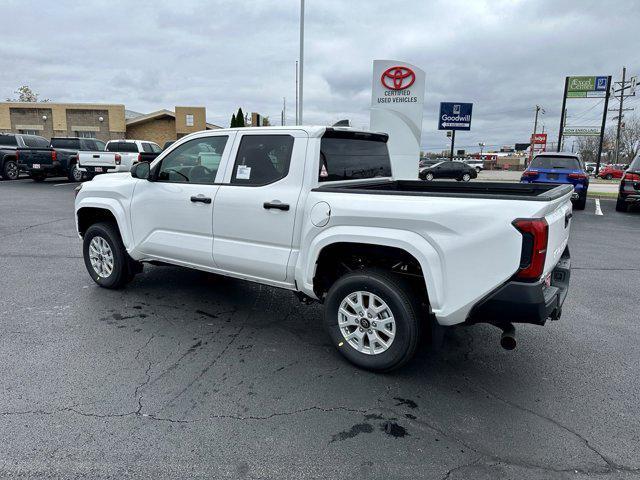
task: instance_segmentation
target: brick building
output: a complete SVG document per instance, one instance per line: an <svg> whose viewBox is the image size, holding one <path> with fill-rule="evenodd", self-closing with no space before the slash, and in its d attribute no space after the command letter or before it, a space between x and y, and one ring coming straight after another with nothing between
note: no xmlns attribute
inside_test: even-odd
<svg viewBox="0 0 640 480"><path fill-rule="evenodd" d="M135 116L131 116L126 121L126 138L147 140L155 142L162 146L167 141L174 141L190 133L203 130L217 129L221 127L206 122L206 109L203 107L193 107L175 106L175 112L168 110L162 110L146 114L142 114Z"/></svg>
<svg viewBox="0 0 640 480"><path fill-rule="evenodd" d="M44 102L0 102L0 132L26 133L40 135L49 139L55 136L72 136L96 138L105 141L124 137L126 132L124 105L112 104L75 104Z"/></svg>

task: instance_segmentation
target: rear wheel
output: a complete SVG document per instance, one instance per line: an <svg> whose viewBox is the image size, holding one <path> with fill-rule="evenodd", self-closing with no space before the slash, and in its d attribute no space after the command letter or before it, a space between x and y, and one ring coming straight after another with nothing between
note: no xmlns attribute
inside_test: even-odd
<svg viewBox="0 0 640 480"><path fill-rule="evenodd" d="M81 182L83 179L84 172L80 171L76 162L69 168L68 179L72 182Z"/></svg>
<svg viewBox="0 0 640 480"><path fill-rule="evenodd" d="M464 175L463 173L462 180L466 182L470 181L471 177L472 176L468 173L465 173Z"/></svg>
<svg viewBox="0 0 640 480"><path fill-rule="evenodd" d="M94 281L102 287L112 289L120 288L133 279L136 272L132 267L135 262L128 256L117 227L112 223L95 223L87 229L83 241L83 254L86 268Z"/></svg>
<svg viewBox="0 0 640 480"><path fill-rule="evenodd" d="M3 169L2 175L5 180L14 180L18 179L19 175L19 171L18 166L16 161L12 160L9 160L5 162Z"/></svg>
<svg viewBox="0 0 640 480"><path fill-rule="evenodd" d="M604 178L607 180L611 180L613 178L612 174L606 174Z"/></svg>
<svg viewBox="0 0 640 480"><path fill-rule="evenodd" d="M334 283L327 295L325 305L325 326L332 341L342 355L356 366L373 371L387 371L400 367L413 357L420 337L420 315L421 309L410 283L395 275L381 270L365 270L345 275Z"/></svg>
<svg viewBox="0 0 640 480"><path fill-rule="evenodd" d="M619 212L626 212L628 211L628 207L627 203L623 200L625 199L619 195L617 199L615 209Z"/></svg>

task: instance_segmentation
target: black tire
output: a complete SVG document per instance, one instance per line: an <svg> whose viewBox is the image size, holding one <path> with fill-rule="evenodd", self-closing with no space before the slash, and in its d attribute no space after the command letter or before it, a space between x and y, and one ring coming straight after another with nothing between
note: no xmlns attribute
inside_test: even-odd
<svg viewBox="0 0 640 480"><path fill-rule="evenodd" d="M70 167L68 173L68 178L70 182L82 182L84 179L84 173L78 169L77 163L73 163Z"/></svg>
<svg viewBox="0 0 640 480"><path fill-rule="evenodd" d="M586 201L587 197L586 194L582 195L574 202L573 207L576 210L584 210L586 206Z"/></svg>
<svg viewBox="0 0 640 480"><path fill-rule="evenodd" d="M84 235L83 244L83 255L86 268L93 280L101 287L112 289L117 289L122 287L133 279L136 272L132 271L129 263L130 259L123 244L117 227L112 223L104 222L94 224L89 227ZM113 259L113 265L112 270L108 276L101 275L92 265L89 255L89 249L91 242L95 237L99 237L106 241L112 253Z"/></svg>
<svg viewBox="0 0 640 480"><path fill-rule="evenodd" d="M618 196L616 203L615 210L619 212L627 212L628 210L628 206L627 204L621 196Z"/></svg>
<svg viewBox="0 0 640 480"><path fill-rule="evenodd" d="M434 177L433 173L428 172L430 173L426 173L424 177L424 180L429 181L433 181Z"/></svg>
<svg viewBox="0 0 640 480"><path fill-rule="evenodd" d="M419 296L415 292L410 283L394 274L380 270L363 270L356 272L350 273L337 280L330 289L325 300L324 323L332 342L345 358L358 367L372 371L383 372L398 368L410 360L415 353L420 336L420 322L421 306L417 300ZM396 323L396 329L394 338L387 350L374 355L360 352L347 341L343 335L338 324L338 311L343 300L349 295L358 291L369 292L377 296L387 304L391 311Z"/></svg>
<svg viewBox="0 0 640 480"><path fill-rule="evenodd" d="M611 180L613 178L612 174L608 174L603 177L607 180Z"/></svg>
<svg viewBox="0 0 640 480"><path fill-rule="evenodd" d="M19 169L16 160L7 160L4 165L2 171L2 176L4 180L17 180L19 177Z"/></svg>
<svg viewBox="0 0 640 480"><path fill-rule="evenodd" d="M41 183L45 181L46 177L46 175L42 174L32 174L31 177L34 182Z"/></svg>
<svg viewBox="0 0 640 480"><path fill-rule="evenodd" d="M462 181L467 182L471 180L471 175L468 173L464 173L462 177Z"/></svg>

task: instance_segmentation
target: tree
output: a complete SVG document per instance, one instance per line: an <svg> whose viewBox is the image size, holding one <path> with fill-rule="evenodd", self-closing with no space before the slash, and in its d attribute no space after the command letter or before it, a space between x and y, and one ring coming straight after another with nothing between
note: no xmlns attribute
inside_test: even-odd
<svg viewBox="0 0 640 480"><path fill-rule="evenodd" d="M237 123L235 114L232 114L230 125L230 128L234 128L238 125L235 124Z"/></svg>
<svg viewBox="0 0 640 480"><path fill-rule="evenodd" d="M270 121L268 116L264 116L263 118L262 116L262 126L271 126Z"/></svg>
<svg viewBox="0 0 640 480"><path fill-rule="evenodd" d="M7 98L6 101L11 102L49 102L49 99L45 99L39 100L39 94L34 92L28 85L23 85L13 92L19 97L15 98Z"/></svg>
<svg viewBox="0 0 640 480"><path fill-rule="evenodd" d="M245 127L244 115L241 108L239 108L237 113L236 116L236 127Z"/></svg>
<svg viewBox="0 0 640 480"><path fill-rule="evenodd" d="M630 163L637 155L640 151L640 120L636 117L631 117L628 119L624 118L624 128L622 128L620 134L619 161L623 163Z"/></svg>

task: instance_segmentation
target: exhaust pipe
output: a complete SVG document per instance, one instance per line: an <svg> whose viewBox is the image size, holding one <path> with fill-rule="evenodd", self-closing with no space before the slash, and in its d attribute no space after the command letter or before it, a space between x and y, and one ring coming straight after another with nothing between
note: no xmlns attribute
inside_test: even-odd
<svg viewBox="0 0 640 480"><path fill-rule="evenodd" d="M511 350L515 349L517 344L515 336L515 327L510 323L502 327L503 332L501 336L500 343L502 347L506 350Z"/></svg>

